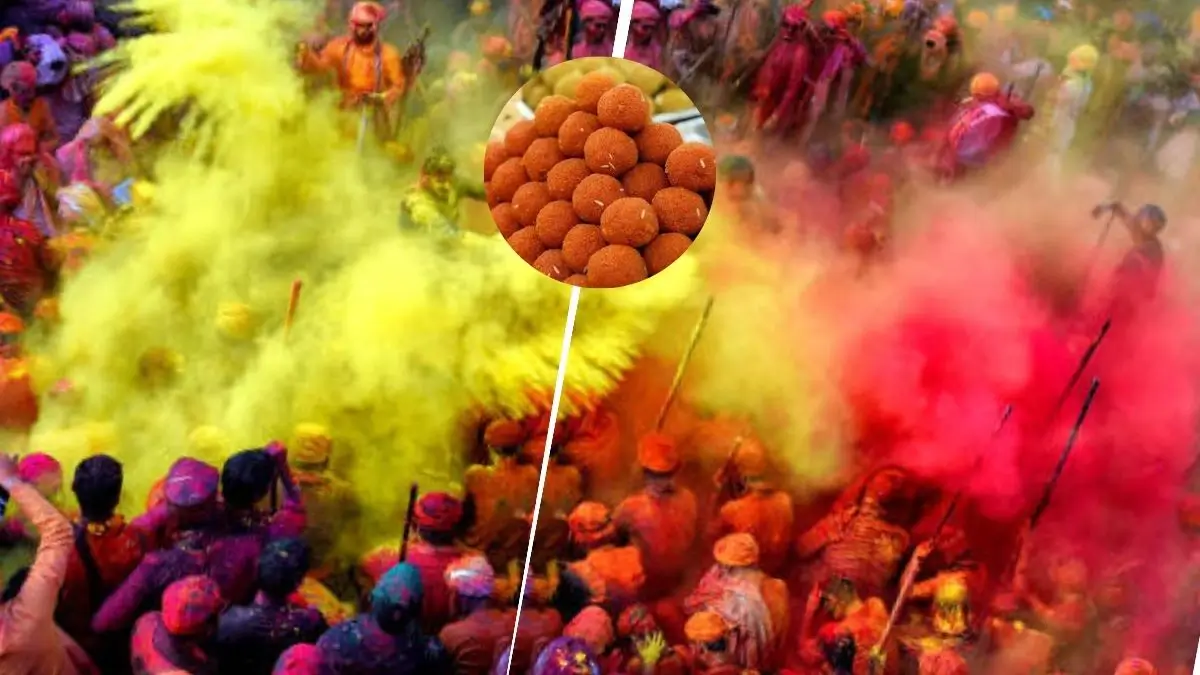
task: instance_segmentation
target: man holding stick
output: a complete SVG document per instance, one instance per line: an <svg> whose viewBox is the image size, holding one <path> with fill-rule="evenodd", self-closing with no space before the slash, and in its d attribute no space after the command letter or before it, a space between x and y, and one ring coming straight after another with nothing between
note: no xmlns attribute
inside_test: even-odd
<svg viewBox="0 0 1200 675"><path fill-rule="evenodd" d="M384 143L394 134L393 117L397 104L406 91L406 81L401 54L396 48L383 42L379 35L379 27L387 15L383 5L373 2L359 2L354 5L348 17L349 30L347 34L334 38L322 47L307 43L301 44L298 58L301 69L310 72L326 72L335 74L338 87L342 94L341 109L361 112L358 132L360 147L367 128L371 127L379 140Z"/></svg>

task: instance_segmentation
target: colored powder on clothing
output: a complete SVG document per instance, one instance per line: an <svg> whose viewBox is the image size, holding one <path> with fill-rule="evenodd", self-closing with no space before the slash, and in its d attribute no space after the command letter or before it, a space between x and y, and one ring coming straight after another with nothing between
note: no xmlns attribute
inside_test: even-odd
<svg viewBox="0 0 1200 675"><path fill-rule="evenodd" d="M350 481L365 507L363 536L392 536L406 500L389 476L420 481L423 490L453 489L478 411L523 416L550 400L570 291L517 261L499 237L474 237L449 250L395 236L398 219L396 186L417 179L369 151L361 158L328 96L310 97L292 62L299 38L312 24L303 2L137 0L135 7L149 15L161 32L119 45L109 57L118 69L99 104L99 112L115 111L134 136L161 136L161 126L178 121L178 132L156 146L153 200L127 217L125 237L99 253L67 284L61 299L62 324L51 338L29 346L39 356L38 381L47 384L68 376L75 385L71 396L48 398L31 443L71 466L91 452L111 452L126 464L126 508L135 509L174 459L188 452L219 465L228 451L289 437L296 423L322 424L333 436L332 470ZM693 275L682 262L644 287L583 296L574 354L581 359L566 376L572 402L611 388L663 312L692 291ZM286 342L283 327L289 287L296 278L305 282L296 318ZM197 427L215 428L233 447L187 442ZM480 139L441 139L449 147L473 153Z"/></svg>

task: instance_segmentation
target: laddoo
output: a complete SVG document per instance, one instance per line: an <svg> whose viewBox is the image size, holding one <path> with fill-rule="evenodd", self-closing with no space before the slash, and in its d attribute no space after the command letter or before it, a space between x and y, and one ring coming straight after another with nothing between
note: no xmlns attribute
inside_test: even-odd
<svg viewBox="0 0 1200 675"><path fill-rule="evenodd" d="M502 163L496 170L490 183L491 188L494 198L499 202L511 201L519 188L530 181L521 159L511 158Z"/></svg>
<svg viewBox="0 0 1200 675"><path fill-rule="evenodd" d="M598 224L605 209L615 201L625 196L624 190L620 182L612 176L601 174L591 174L582 180L576 188L572 196L572 204L581 220L585 222Z"/></svg>
<svg viewBox="0 0 1200 675"><path fill-rule="evenodd" d="M627 132L638 132L650 122L650 103L640 89L632 85L625 84L616 86L602 94L597 104L597 117L603 126Z"/></svg>
<svg viewBox="0 0 1200 675"><path fill-rule="evenodd" d="M648 275L646 263L637 249L622 245L609 245L594 253L589 260L586 275L589 288L612 288L624 286L646 279Z"/></svg>
<svg viewBox="0 0 1200 675"><path fill-rule="evenodd" d="M670 153L665 164L666 172L671 185L698 192L705 192L713 190L716 184L717 166L714 149L701 143L689 142L679 146Z"/></svg>
<svg viewBox="0 0 1200 675"><path fill-rule="evenodd" d="M660 234L643 249L643 257L646 263L648 275L656 275L681 257L692 244L692 240L685 235L673 232L665 232Z"/></svg>
<svg viewBox="0 0 1200 675"><path fill-rule="evenodd" d="M601 128L598 118L592 113L583 111L577 111L568 116L560 128L558 134L558 146L563 155L567 157L584 157L586 140L594 133Z"/></svg>
<svg viewBox="0 0 1200 675"><path fill-rule="evenodd" d="M556 67L537 77L544 90L537 98L532 119L518 122L499 140L481 146L487 198L497 229L520 257L542 274L576 287L613 288L634 284L666 269L683 255L701 229L708 215L718 169L714 151L707 145L686 142L678 127L651 120L656 106L650 97L663 86L663 76L638 64L617 59L589 58Z"/></svg>
<svg viewBox="0 0 1200 675"><path fill-rule="evenodd" d="M491 141L486 147L484 157L484 181L491 181L496 169L509 158L502 141Z"/></svg>
<svg viewBox="0 0 1200 675"><path fill-rule="evenodd" d="M546 250L538 238L535 229L526 227L520 230L506 239L510 246L526 263L532 265L542 253Z"/></svg>
<svg viewBox="0 0 1200 675"><path fill-rule="evenodd" d="M542 99L535 110L534 121L534 127L538 135L542 137L556 137L563 123L577 108L576 103L566 96L552 95Z"/></svg>
<svg viewBox="0 0 1200 675"><path fill-rule="evenodd" d="M517 218L510 203L505 202L497 205L491 209L491 215L498 229L503 237L508 238L522 227Z"/></svg>
<svg viewBox="0 0 1200 675"><path fill-rule="evenodd" d="M659 191L669 187L665 171L661 166L651 163L640 163L624 174L621 179L623 188L628 196L640 198L650 202Z"/></svg>
<svg viewBox="0 0 1200 675"><path fill-rule="evenodd" d="M578 273L582 273L586 271L590 257L607 245L598 225L580 224L572 228L565 237L562 244L562 250L566 261L571 268Z"/></svg>
<svg viewBox="0 0 1200 675"><path fill-rule="evenodd" d="M661 166L665 165L670 153L683 144L682 135L676 127L670 124L660 123L653 123L644 128L635 138L640 161L653 163Z"/></svg>
<svg viewBox="0 0 1200 675"><path fill-rule="evenodd" d="M551 138L539 138L532 143L523 157L522 162L530 179L537 182L545 181L548 173L554 166L564 159L563 155L559 148L557 139Z"/></svg>
<svg viewBox="0 0 1200 675"><path fill-rule="evenodd" d="M608 244L616 244L639 248L650 243L659 234L659 223L654 210L650 203L643 199L635 197L625 197L616 201L603 212L601 220L601 232Z"/></svg>
<svg viewBox="0 0 1200 675"><path fill-rule="evenodd" d="M547 186L552 198L556 200L571 200L573 194L580 183L591 174L582 158L572 158L561 161L548 172L546 179Z"/></svg>
<svg viewBox="0 0 1200 675"><path fill-rule="evenodd" d="M561 250L546 250L536 258L533 264L534 268L540 272L556 280L561 281L565 280L571 274L571 270L566 263Z"/></svg>
<svg viewBox="0 0 1200 675"><path fill-rule="evenodd" d="M676 187L669 187L656 193L651 201L662 230L689 236L693 236L699 233L708 216L708 208L702 196L687 189Z"/></svg>
<svg viewBox="0 0 1200 675"><path fill-rule="evenodd" d="M543 208L552 201L545 183L537 182L532 182L524 184L516 191L511 202L515 216L522 226L531 227L535 225L538 214Z"/></svg>
<svg viewBox="0 0 1200 675"><path fill-rule="evenodd" d="M535 226L539 239L547 248L554 249L562 248L565 237L570 230L578 224L578 218L571 203L567 201L553 201L541 209L536 218Z"/></svg>
<svg viewBox="0 0 1200 675"><path fill-rule="evenodd" d="M585 144L585 161L592 172L617 177L632 169L638 162L638 151L635 141L622 131L611 128L601 128L590 135Z"/></svg>
<svg viewBox="0 0 1200 675"><path fill-rule="evenodd" d="M597 112L599 101L602 96L619 84L610 73L603 71L594 71L583 76L578 82L574 91L576 104L579 110L593 113Z"/></svg>
<svg viewBox="0 0 1200 675"><path fill-rule="evenodd" d="M520 120L511 126L505 136L504 143L505 150L509 157L515 158L522 157L529 147L538 137L536 129L532 120Z"/></svg>

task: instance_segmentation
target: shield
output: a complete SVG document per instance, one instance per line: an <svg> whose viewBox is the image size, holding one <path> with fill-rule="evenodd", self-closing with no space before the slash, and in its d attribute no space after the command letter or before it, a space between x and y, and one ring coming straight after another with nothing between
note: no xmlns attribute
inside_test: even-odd
<svg viewBox="0 0 1200 675"><path fill-rule="evenodd" d="M951 127L949 138L954 154L960 165L970 167L981 167L1001 149L1000 144L1007 138L1012 136L1008 133L1017 122L1016 118L999 105L990 102L974 106L961 114Z"/></svg>

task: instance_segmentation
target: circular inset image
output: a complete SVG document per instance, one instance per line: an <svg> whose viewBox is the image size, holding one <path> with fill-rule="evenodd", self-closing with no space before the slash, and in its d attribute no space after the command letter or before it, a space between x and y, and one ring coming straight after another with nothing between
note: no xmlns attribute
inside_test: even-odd
<svg viewBox="0 0 1200 675"><path fill-rule="evenodd" d="M500 116L485 154L484 178L495 201L492 212L498 231L524 261L552 279L580 287L609 288L625 286L656 275L681 257L700 233L709 214L716 185L717 162L708 128L692 101L660 72L626 59L592 57L569 61L545 70L519 90Z"/></svg>

